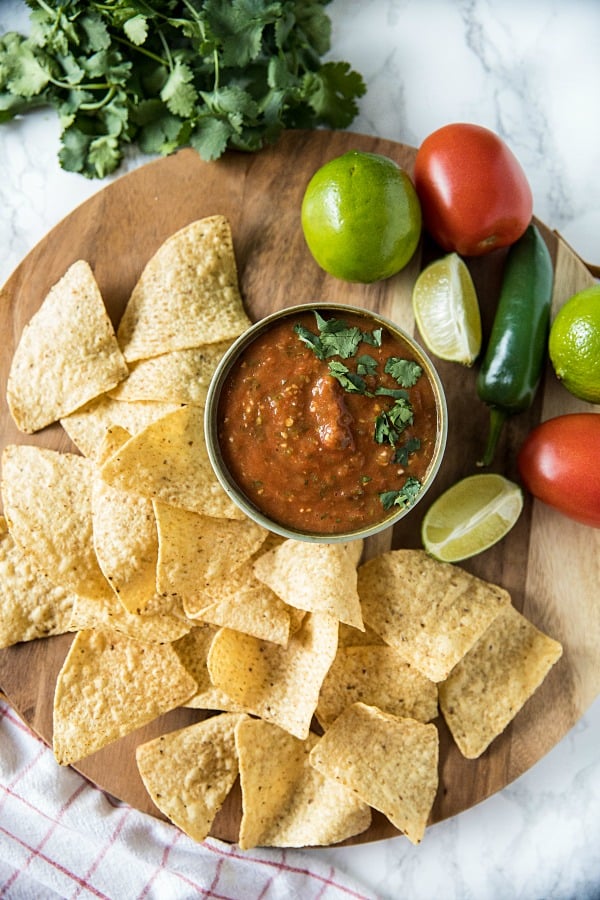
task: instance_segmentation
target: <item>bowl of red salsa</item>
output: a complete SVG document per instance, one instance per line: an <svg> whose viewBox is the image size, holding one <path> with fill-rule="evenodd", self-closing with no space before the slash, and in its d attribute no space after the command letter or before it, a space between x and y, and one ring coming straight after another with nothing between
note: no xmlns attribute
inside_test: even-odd
<svg viewBox="0 0 600 900"><path fill-rule="evenodd" d="M297 539L330 542L364 538L391 525L412 511L433 482L444 452L447 434L447 409L442 383L428 356L410 336L386 318L361 308L339 304L293 306L276 312L257 322L235 341L223 357L210 383L205 412L205 434L210 461L223 488L246 515L277 534Z"/></svg>

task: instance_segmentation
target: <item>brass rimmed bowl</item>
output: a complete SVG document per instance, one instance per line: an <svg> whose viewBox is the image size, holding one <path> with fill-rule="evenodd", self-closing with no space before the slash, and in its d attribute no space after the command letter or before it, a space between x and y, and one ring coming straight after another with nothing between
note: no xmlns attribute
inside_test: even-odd
<svg viewBox="0 0 600 900"><path fill-rule="evenodd" d="M218 480L229 497L248 517L269 530L286 538L324 543L343 542L365 538L388 528L410 513L422 499L435 478L443 457L447 436L447 407L442 383L430 359L417 342L403 330L386 318L363 308L344 304L321 303L297 305L274 312L253 325L232 344L219 363L209 386L205 411L205 436L209 457ZM409 357L419 365L428 383L428 392L434 406L435 426L427 463L416 497L407 505L398 505L386 510L382 504L380 519L356 526L344 527L343 522L333 531L304 525L301 515L295 523L283 520L261 508L260 498L250 496L251 491L242 484L243 479L233 473L223 449L223 401L228 392L228 384L244 364L245 354L252 345L281 323L298 322L299 318L316 312L325 317L360 319L370 329L382 329L405 348ZM270 465L285 466L285 461L271 459Z"/></svg>

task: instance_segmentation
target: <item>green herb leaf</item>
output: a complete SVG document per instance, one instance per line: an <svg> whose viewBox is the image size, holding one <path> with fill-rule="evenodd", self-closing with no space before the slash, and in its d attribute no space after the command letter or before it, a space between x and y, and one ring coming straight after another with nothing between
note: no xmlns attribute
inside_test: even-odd
<svg viewBox="0 0 600 900"><path fill-rule="evenodd" d="M323 360L325 357L324 351L320 337L299 323L294 326L294 331L300 339L302 341L314 352L318 359Z"/></svg>
<svg viewBox="0 0 600 900"><path fill-rule="evenodd" d="M199 121L190 139L191 146L198 151L202 158L208 161L216 159L220 157L226 148L229 140L234 132L233 127L227 122L205 117Z"/></svg>
<svg viewBox="0 0 600 900"><path fill-rule="evenodd" d="M64 128L73 129L63 138L60 159L63 167L95 177L121 159L125 142L137 142L142 151L168 153L189 144L206 159L217 159L228 147L253 151L276 139L284 128L346 127L357 113L356 99L364 93L364 81L347 63L322 60L330 45L330 21L323 9L326 0L230 0L165 0L161 4L146 0L30 0L31 38L9 33L0 38L0 123L44 104L57 110ZM142 123L139 108L152 101L162 101L164 108ZM124 94L114 107L115 93L122 89ZM93 160L87 158L94 140Z"/></svg>
<svg viewBox="0 0 600 900"><path fill-rule="evenodd" d="M98 15L90 14L79 17L79 23L87 39L87 45L90 51L95 52L102 50L107 50L111 45L111 38L107 27L104 21Z"/></svg>
<svg viewBox="0 0 600 900"><path fill-rule="evenodd" d="M406 508L410 507L415 501L421 488L421 482L412 476L409 476L401 489L393 491L382 492L379 496L384 509L387 510L391 509L395 506Z"/></svg>
<svg viewBox="0 0 600 900"><path fill-rule="evenodd" d="M160 97L172 113L184 117L192 116L197 100L197 92L192 83L194 77L191 68L184 62L177 59L160 93Z"/></svg>
<svg viewBox="0 0 600 900"><path fill-rule="evenodd" d="M22 40L12 45L10 50L2 61L6 72L5 79L6 88L13 94L19 97L26 98L32 97L45 88L50 79L49 67L44 64L44 54L26 40Z"/></svg>
<svg viewBox="0 0 600 900"><path fill-rule="evenodd" d="M367 388L365 380L360 375L353 373L342 363L338 361L331 361L328 366L330 374L337 379L346 392L363 394L367 393Z"/></svg>
<svg viewBox="0 0 600 900"><path fill-rule="evenodd" d="M409 394L405 389L399 388L396 389L383 386L380 386L375 389L374 393L375 395L392 397L396 400L409 400Z"/></svg>
<svg viewBox="0 0 600 900"><path fill-rule="evenodd" d="M140 46L144 44L148 36L148 21L147 17L141 14L136 14L124 22L123 29L128 39L136 45Z"/></svg>
<svg viewBox="0 0 600 900"><path fill-rule="evenodd" d="M420 439L416 437L411 437L403 445L397 448L393 458L393 463L405 466L408 464L410 455L420 449L421 443Z"/></svg>
<svg viewBox="0 0 600 900"><path fill-rule="evenodd" d="M293 329L303 341L315 352L319 359L324 359L334 356L338 356L343 359L348 359L355 355L362 341L373 346L381 346L382 329L377 329L371 332L364 332L356 326L349 326L345 320L334 318L326 319L316 310L315 317L319 332L318 336L299 324ZM371 357L364 355L359 358L364 361L370 360L374 363ZM363 363L368 366L368 362Z"/></svg>
<svg viewBox="0 0 600 900"><path fill-rule="evenodd" d="M365 92L365 85L360 75L353 71L348 63L342 62L329 62L320 67L319 71L308 73L305 77L303 83L309 105L314 111L319 121L330 123L335 128L345 128L352 122L358 112L358 106L355 98L362 96Z"/></svg>
<svg viewBox="0 0 600 900"><path fill-rule="evenodd" d="M367 376L375 376L377 369L377 361L367 353L357 357L356 363L357 369L357 374Z"/></svg>
<svg viewBox="0 0 600 900"><path fill-rule="evenodd" d="M379 444L388 443L394 447L404 429L413 423L413 412L412 407L409 401L403 398L399 398L390 409L379 414L375 421L374 439Z"/></svg>
<svg viewBox="0 0 600 900"><path fill-rule="evenodd" d="M402 387L407 388L414 386L422 374L422 367L416 362L398 357L390 357L386 362L384 371L392 376Z"/></svg>

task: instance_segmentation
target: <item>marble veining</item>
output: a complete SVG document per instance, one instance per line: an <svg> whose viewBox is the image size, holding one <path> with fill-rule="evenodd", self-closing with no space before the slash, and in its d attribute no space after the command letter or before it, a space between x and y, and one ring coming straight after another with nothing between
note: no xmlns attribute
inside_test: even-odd
<svg viewBox="0 0 600 900"><path fill-rule="evenodd" d="M327 7L333 23L331 58L349 60L365 77L369 89L351 130L377 135L417 146L428 133L448 121L473 121L492 128L504 137L522 162L533 188L536 214L549 226L558 230L583 258L600 265L600 118L597 107L600 84L600 2L593 0L335 0ZM510 786L474 808L430 828L418 848L401 838L353 847L314 851L354 876L383 900L513 900L598 900L600 894L600 702L596 701L569 734L542 760ZM56 222L112 179L145 162L132 149L119 173L102 184L63 172L57 162L58 124L53 113L43 111L0 129L0 281L4 282L19 261ZM0 31L27 28L27 9L19 0L4 0L0 5Z"/></svg>

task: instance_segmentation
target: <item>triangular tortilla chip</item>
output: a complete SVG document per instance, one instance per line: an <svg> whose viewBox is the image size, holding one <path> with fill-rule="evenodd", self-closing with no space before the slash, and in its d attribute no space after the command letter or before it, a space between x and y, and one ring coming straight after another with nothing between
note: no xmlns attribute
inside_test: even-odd
<svg viewBox="0 0 600 900"><path fill-rule="evenodd" d="M156 356L163 353L217 342L236 337L248 328L251 323L244 309L239 291L237 270L230 227L226 217L217 215L190 223L167 239L148 262L132 292L117 332L119 342L126 360L131 361Z"/></svg>
<svg viewBox="0 0 600 900"><path fill-rule="evenodd" d="M260 720L244 718L237 725L235 735L239 761L243 811L238 844L243 850L258 846L295 847L326 845L336 843L364 831L371 823L371 808L341 785L319 773L309 762L309 753L319 739L313 733L303 742L274 725Z"/></svg>
<svg viewBox="0 0 600 900"><path fill-rule="evenodd" d="M187 604L187 614L192 617L196 615L203 621L249 634L257 638L277 643L286 647L291 629L291 610L269 587L258 580L254 574L252 561L245 563L228 577L209 585L203 599L206 604L213 597L217 598L214 602L194 612Z"/></svg>
<svg viewBox="0 0 600 900"><path fill-rule="evenodd" d="M171 733L165 734L136 748L136 760L142 780L155 805L176 825L191 838L201 843L208 835L214 819L230 791L237 777L238 765L235 742L235 726L244 716L224 713Z"/></svg>
<svg viewBox="0 0 600 900"><path fill-rule="evenodd" d="M9 408L17 426L24 432L34 432L74 411L98 395L112 388L127 375L128 369L118 345L114 330L90 266L87 262L80 260L73 264L49 292L39 309L24 328L12 361L7 384L7 397Z"/></svg>
<svg viewBox="0 0 600 900"><path fill-rule="evenodd" d="M4 449L2 467L2 493L6 518L11 533L17 544L31 553L40 569L53 583L80 595L95 600L112 597L112 591L99 566L93 546L91 497L93 464L88 460L76 455L28 445L10 445Z"/></svg>
<svg viewBox="0 0 600 900"><path fill-rule="evenodd" d="M115 487L198 513L219 518L244 519L244 514L229 498L218 481L209 459L204 440L203 413L199 407L184 406L155 421L133 437L102 465L100 471L102 478Z"/></svg>
<svg viewBox="0 0 600 900"><path fill-rule="evenodd" d="M416 845L422 839L437 791L439 742L436 725L418 722L410 718L399 718L362 703L354 703L334 722L311 752L310 761L323 774L338 781L357 794L363 801L381 812Z"/></svg>
<svg viewBox="0 0 600 900"><path fill-rule="evenodd" d="M86 457L97 460L107 431L114 426L122 427L132 435L136 434L158 419L179 408L179 404L148 401L142 401L131 403L118 401L105 394L96 398L74 413L61 419L62 426L80 452Z"/></svg>
<svg viewBox="0 0 600 900"><path fill-rule="evenodd" d="M94 546L100 567L119 600L128 612L138 613L146 608L156 594L156 568L158 556L158 536L153 504L150 500L113 487L103 480L98 472L94 472L92 487L92 513Z"/></svg>
<svg viewBox="0 0 600 900"><path fill-rule="evenodd" d="M4 517L0 516L0 649L20 642L29 641L74 630L71 624L71 617L75 595L51 583L37 568L31 556L17 546L8 531Z"/></svg>
<svg viewBox="0 0 600 900"><path fill-rule="evenodd" d="M253 567L257 578L266 584L289 605L310 612L325 612L339 620L360 630L364 629L357 586L356 553L355 541L350 544L333 544L298 541L289 539L260 557Z"/></svg>
<svg viewBox="0 0 600 900"><path fill-rule="evenodd" d="M214 638L208 655L208 668L211 681L245 709L283 728L300 739L306 739L323 680L335 656L337 645L338 622L326 613L306 614L301 627L290 639L287 648L228 629L222 629Z"/></svg>
<svg viewBox="0 0 600 900"><path fill-rule="evenodd" d="M207 668L207 659L209 650L218 628L211 625L201 625L194 628L186 635L172 644L182 663L197 683L197 692L183 704L185 707L212 711L217 710L223 710L235 712L241 712L245 711L240 705L233 702L225 692L213 686Z"/></svg>
<svg viewBox="0 0 600 900"><path fill-rule="evenodd" d="M77 635L58 675L54 701L54 754L60 765L69 765L89 755L185 702L196 691L196 683L184 667L170 644L146 644L115 633L87 630Z"/></svg>
<svg viewBox="0 0 600 900"><path fill-rule="evenodd" d="M150 401L170 402L204 406L210 381L218 363L232 342L228 340L214 344L207 344L200 347L174 351L150 358L131 363L128 377L110 392L110 396L118 400L127 402Z"/></svg>
<svg viewBox="0 0 600 900"><path fill-rule="evenodd" d="M408 662L433 681L442 682L498 614L510 603L510 596L504 589L478 578L455 565L437 561L421 550L396 550L382 554L358 568L358 587L365 621Z"/></svg>
<svg viewBox="0 0 600 900"><path fill-rule="evenodd" d="M74 599L71 623L76 630L94 629L114 631L139 641L151 643L164 643L177 640L189 632L192 626L185 618L167 611L159 611L149 615L147 609L143 615L127 612L113 593L100 602L79 596Z"/></svg>
<svg viewBox="0 0 600 900"><path fill-rule="evenodd" d="M441 711L462 754L470 760L479 757L496 737L503 731L537 689L562 653L561 644L540 631L513 607L509 605L492 623L479 640L453 670L447 680L439 686Z"/></svg>
<svg viewBox="0 0 600 900"><path fill-rule="evenodd" d="M315 716L325 730L349 706L356 702L361 702L397 716L413 718L423 722L431 721L438 715L438 696L437 685L403 660L393 648L385 645L339 647L336 657L323 683Z"/></svg>
<svg viewBox="0 0 600 900"><path fill-rule="evenodd" d="M198 606L206 605L204 599L199 604L199 598L211 582L222 578L235 570L253 555L266 538L267 531L247 518L238 520L201 515L191 511L155 501L156 520L158 528L159 546L157 573L157 586L160 593L180 597L187 614L191 615Z"/></svg>

